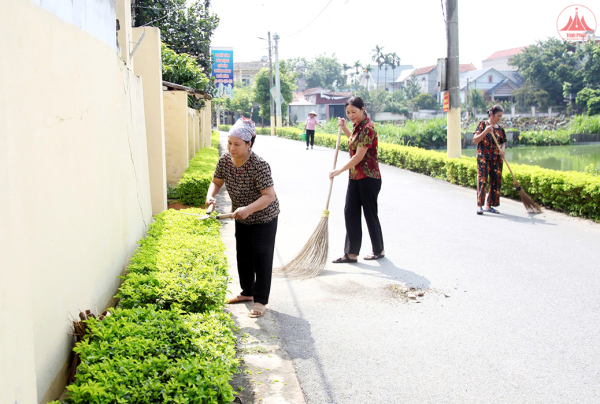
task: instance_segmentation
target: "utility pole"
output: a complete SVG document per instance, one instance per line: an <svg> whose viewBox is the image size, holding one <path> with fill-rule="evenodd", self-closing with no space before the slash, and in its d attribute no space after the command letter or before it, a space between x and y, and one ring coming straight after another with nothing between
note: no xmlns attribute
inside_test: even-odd
<svg viewBox="0 0 600 404"><path fill-rule="evenodd" d="M277 96L276 105L276 109L277 117L276 115L277 125L278 128L282 127L281 95L280 86L280 73L279 69L278 48L278 41L280 38L276 32L274 36L275 44L275 56L276 88L276 98Z"/></svg>
<svg viewBox="0 0 600 404"><path fill-rule="evenodd" d="M456 158L461 157L461 116L459 58L458 14L458 0L446 0L446 11L447 51L447 83L449 94L449 104L450 109L447 114L447 150L448 158Z"/></svg>
<svg viewBox="0 0 600 404"><path fill-rule="evenodd" d="M269 59L269 75L270 85L269 89L270 103L270 120L271 136L275 136L275 130L274 107L274 102L272 94L270 90L273 86L273 75L272 56L271 35L269 30L268 35Z"/></svg>

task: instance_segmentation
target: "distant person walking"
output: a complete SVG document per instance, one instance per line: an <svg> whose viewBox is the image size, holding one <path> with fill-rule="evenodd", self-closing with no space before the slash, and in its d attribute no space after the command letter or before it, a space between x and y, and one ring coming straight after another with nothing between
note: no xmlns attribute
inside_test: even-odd
<svg viewBox="0 0 600 404"><path fill-rule="evenodd" d="M474 133L474 142L477 146L478 183L477 194L477 214L481 215L485 212L495 213L496 214L501 213L494 208L500 205L500 197L503 163L503 159L507 138L504 129L498 124L502 117L504 110L501 105L495 105L487 111L489 119L481 121L478 125ZM493 132L500 146L499 150L492 137ZM486 187L489 181L489 189L486 202ZM486 207L484 211L484 203Z"/></svg>
<svg viewBox="0 0 600 404"><path fill-rule="evenodd" d="M310 148L313 149L315 132L315 126L318 125L322 128L325 127L317 121L317 115L314 111L310 111L305 125L306 139L306 145L307 143L306 151L309 147L309 140L310 142Z"/></svg>
<svg viewBox="0 0 600 404"><path fill-rule="evenodd" d="M378 214L378 195L380 191L382 182L378 162L378 139L376 130L366 113L363 100L359 97L353 96L346 103L346 115L353 124L353 131L348 130L345 118L338 118L338 124L348 138L349 150L351 158L343 167L330 173L330 179L349 169L349 181L347 190L345 210L346 238L344 250L344 256L333 261L333 263L356 262L361 246L362 238L361 209L364 213L372 245L372 253L364 257L365 260L376 260L385 256L382 232Z"/></svg>

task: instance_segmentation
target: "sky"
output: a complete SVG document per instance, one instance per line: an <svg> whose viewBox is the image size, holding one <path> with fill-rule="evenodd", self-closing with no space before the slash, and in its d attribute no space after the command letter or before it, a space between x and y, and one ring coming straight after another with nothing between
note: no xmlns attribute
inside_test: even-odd
<svg viewBox="0 0 600 404"><path fill-rule="evenodd" d="M358 59L363 65L371 61L371 50L377 45L384 47L384 52L396 52L401 58L401 63L412 65L417 68L436 64L438 58L446 57L446 32L441 0L393 1L387 0L305 0L301 1L279 0L211 0L211 10L220 17L220 23L212 38L213 47L232 47L234 63L256 61L268 54L267 42L256 37L266 38L268 32L280 34L279 58L305 57L311 59L320 54L336 55L341 63L354 64ZM549 37L558 38L557 20L562 10L573 4L573 0L549 0L545 1L525 0L458 0L459 24L459 47L460 63L473 63L479 70L483 60L496 51L529 45ZM600 18L600 3L596 0L579 0L590 9Z"/></svg>

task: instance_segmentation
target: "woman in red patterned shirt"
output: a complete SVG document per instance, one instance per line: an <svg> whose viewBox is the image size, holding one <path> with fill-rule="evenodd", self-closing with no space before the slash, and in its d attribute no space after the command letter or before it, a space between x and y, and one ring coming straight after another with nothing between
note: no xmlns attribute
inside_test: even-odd
<svg viewBox="0 0 600 404"><path fill-rule="evenodd" d="M363 258L367 260L376 260L385 256L381 226L379 221L377 200L381 187L381 176L378 163L377 151L378 141L376 129L365 112L364 103L361 98L356 96L350 98L346 103L346 113L349 119L354 124L351 132L346 125L346 119L338 118L338 124L348 138L351 159L343 167L330 173L330 179L349 169L350 177L346 197L345 215L346 235L344 256L333 261L333 263L356 262L360 250L362 238L361 209L363 210L372 244L372 253Z"/></svg>

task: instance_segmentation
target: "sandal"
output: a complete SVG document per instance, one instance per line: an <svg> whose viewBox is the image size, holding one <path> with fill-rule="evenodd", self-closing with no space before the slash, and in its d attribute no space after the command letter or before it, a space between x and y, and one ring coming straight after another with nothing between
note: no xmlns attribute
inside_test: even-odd
<svg viewBox="0 0 600 404"><path fill-rule="evenodd" d="M228 304L241 303L251 301L253 301L253 297L245 296L240 294L234 298L228 300ZM247 298L249 297L250 299Z"/></svg>
<svg viewBox="0 0 600 404"><path fill-rule="evenodd" d="M356 263L357 261L357 259L350 259L348 255L346 254L344 254L344 256L340 258L333 260L332 263Z"/></svg>
<svg viewBox="0 0 600 404"><path fill-rule="evenodd" d="M494 208L493 207L489 207L489 208L484 211L491 213L498 214L500 213L500 212Z"/></svg>
<svg viewBox="0 0 600 404"><path fill-rule="evenodd" d="M483 215L484 213L484 211L482 207L478 207L477 211L477 215Z"/></svg>
<svg viewBox="0 0 600 404"><path fill-rule="evenodd" d="M255 303L249 313L249 317L253 318L257 318L263 316L266 311L266 307L262 304L258 303ZM253 312L255 312L258 314L253 314Z"/></svg>
<svg viewBox="0 0 600 404"><path fill-rule="evenodd" d="M381 253L379 254L372 254L368 255L363 258L365 260L377 260L385 257L385 254Z"/></svg>

